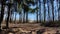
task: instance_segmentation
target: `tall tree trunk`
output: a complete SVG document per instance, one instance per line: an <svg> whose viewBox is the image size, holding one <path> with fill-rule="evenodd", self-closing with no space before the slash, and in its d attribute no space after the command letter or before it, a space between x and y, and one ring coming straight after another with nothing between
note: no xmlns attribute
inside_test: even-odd
<svg viewBox="0 0 60 34"><path fill-rule="evenodd" d="M16 21L16 13L18 8L18 4L16 0L14 0L14 4L15 14L14 18L15 16L14 20L14 24Z"/></svg>
<svg viewBox="0 0 60 34"><path fill-rule="evenodd" d="M40 24L41 22L41 0L39 0L39 14Z"/></svg>
<svg viewBox="0 0 60 34"><path fill-rule="evenodd" d="M23 21L23 17L22 10L20 16L21 14L20 18L21 16L21 24Z"/></svg>
<svg viewBox="0 0 60 34"><path fill-rule="evenodd" d="M49 2L51 1L47 0L48 10L48 19L50 22L50 17L49 6Z"/></svg>
<svg viewBox="0 0 60 34"><path fill-rule="evenodd" d="M8 7L8 14L6 24L6 28L8 28L9 23L10 11L10 7L11 7L9 2Z"/></svg>
<svg viewBox="0 0 60 34"><path fill-rule="evenodd" d="M45 5L46 1L44 0L43 0L44 2L43 1L44 5L44 22L46 22L46 9Z"/></svg>
<svg viewBox="0 0 60 34"><path fill-rule="evenodd" d="M9 21L11 24L12 20L12 12L11 10L10 15Z"/></svg>
<svg viewBox="0 0 60 34"><path fill-rule="evenodd" d="M54 6L52 2L52 9L53 21L54 23Z"/></svg>
<svg viewBox="0 0 60 34"><path fill-rule="evenodd" d="M28 21L28 12L26 12L26 24Z"/></svg>
<svg viewBox="0 0 60 34"><path fill-rule="evenodd" d="M48 7L48 19L50 22L50 16L49 9L49 5Z"/></svg>
<svg viewBox="0 0 60 34"><path fill-rule="evenodd" d="M59 14L59 8L58 10L59 6L59 2L60 1L56 0L57 2L57 10Z"/></svg>
<svg viewBox="0 0 60 34"><path fill-rule="evenodd" d="M19 24L21 21L20 12L19 15Z"/></svg>
<svg viewBox="0 0 60 34"><path fill-rule="evenodd" d="M59 2L59 7L58 10L59 8L58 13L58 19L60 22L60 0L58 0Z"/></svg>
<svg viewBox="0 0 60 34"><path fill-rule="evenodd" d="M25 23L25 3L24 5L25 1L26 0L23 0L24 4L23 2L23 11L24 9L23 14L23 23Z"/></svg>
<svg viewBox="0 0 60 34"><path fill-rule="evenodd" d="M36 10L36 14L37 24L38 22L38 10ZM36 2L36 7L38 7L38 0Z"/></svg>
<svg viewBox="0 0 60 34"><path fill-rule="evenodd" d="M37 22L38 24L38 9L36 12L36 16Z"/></svg>
<svg viewBox="0 0 60 34"><path fill-rule="evenodd" d="M25 10L23 13L23 23L25 23Z"/></svg>
<svg viewBox="0 0 60 34"><path fill-rule="evenodd" d="M54 23L54 0L49 0L51 1L52 9L53 21Z"/></svg>
<svg viewBox="0 0 60 34"><path fill-rule="evenodd" d="M21 19L22 15L21 12L20 14L19 12L19 22L22 22L22 17Z"/></svg>
<svg viewBox="0 0 60 34"><path fill-rule="evenodd" d="M15 12L15 19L14 23L16 23L16 16L17 14Z"/></svg>
<svg viewBox="0 0 60 34"><path fill-rule="evenodd" d="M1 24L3 20L4 14L4 9L3 2L5 1L1 1L1 6L2 4L1 10L0 21L0 32L1 30Z"/></svg>

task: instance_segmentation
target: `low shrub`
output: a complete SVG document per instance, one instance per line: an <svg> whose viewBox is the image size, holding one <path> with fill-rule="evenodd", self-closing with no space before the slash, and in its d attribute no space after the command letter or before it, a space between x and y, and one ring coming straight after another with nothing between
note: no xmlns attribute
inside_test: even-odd
<svg viewBox="0 0 60 34"><path fill-rule="evenodd" d="M56 21L52 22L54 21L50 21L48 22L42 22L41 25L47 27L60 27L60 21Z"/></svg>

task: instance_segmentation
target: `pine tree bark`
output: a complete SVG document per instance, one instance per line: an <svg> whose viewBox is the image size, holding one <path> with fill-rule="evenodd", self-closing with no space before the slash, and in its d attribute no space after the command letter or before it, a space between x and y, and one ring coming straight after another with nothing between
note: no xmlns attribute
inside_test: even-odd
<svg viewBox="0 0 60 34"><path fill-rule="evenodd" d="M4 3L3 2L5 1L2 0L1 3L2 6L1 9L0 21L0 32L1 30L1 24L3 20L4 14Z"/></svg>
<svg viewBox="0 0 60 34"><path fill-rule="evenodd" d="M9 2L8 7L8 14L6 22L6 28L10 28L8 27L9 23L10 12L10 8L11 6Z"/></svg>
<svg viewBox="0 0 60 34"><path fill-rule="evenodd" d="M41 24L41 0L39 0L39 8L40 6L39 12L39 16L40 22Z"/></svg>

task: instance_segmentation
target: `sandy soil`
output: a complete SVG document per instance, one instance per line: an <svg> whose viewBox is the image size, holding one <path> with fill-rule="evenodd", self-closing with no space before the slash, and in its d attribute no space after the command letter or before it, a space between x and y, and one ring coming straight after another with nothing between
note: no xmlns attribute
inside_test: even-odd
<svg viewBox="0 0 60 34"><path fill-rule="evenodd" d="M31 34L35 33L33 34L37 34L37 30L38 32L40 29L40 31L44 30L45 31L41 34L55 34L58 30L60 33L60 27L56 28L58 27L46 27L40 26L39 22L38 24L31 24L25 23L27 24L9 24L9 28L11 29L8 29L18 34L22 32L28 33L31 32L33 33ZM2 27L6 25L4 24L2 24Z"/></svg>

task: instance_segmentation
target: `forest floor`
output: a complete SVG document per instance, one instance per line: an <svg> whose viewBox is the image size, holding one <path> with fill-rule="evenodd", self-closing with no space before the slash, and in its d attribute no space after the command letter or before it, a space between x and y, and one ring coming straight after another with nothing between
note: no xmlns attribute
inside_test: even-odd
<svg viewBox="0 0 60 34"><path fill-rule="evenodd" d="M18 34L22 32L28 33L34 31L35 33L32 34L38 33L36 32L39 31L40 29L40 33L42 30L43 33L41 34L50 34L48 33L53 34L60 33L60 27L48 27L40 26L40 23L32 23L34 24L30 23L21 24L23 23L19 24L9 24L9 30L10 30L16 33L17 34ZM2 30L3 28L5 25L6 24L2 24ZM5 29L4 28L4 30L5 30Z"/></svg>

